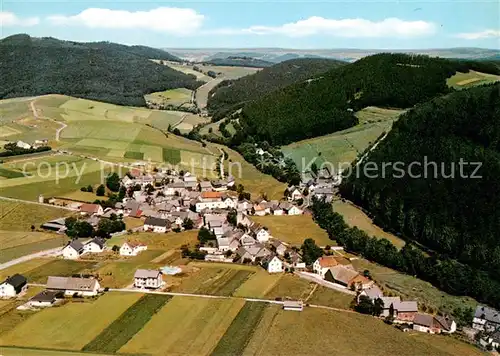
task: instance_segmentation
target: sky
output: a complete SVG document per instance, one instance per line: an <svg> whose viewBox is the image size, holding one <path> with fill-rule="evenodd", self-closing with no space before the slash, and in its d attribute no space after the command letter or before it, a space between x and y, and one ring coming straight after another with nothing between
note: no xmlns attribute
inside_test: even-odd
<svg viewBox="0 0 500 356"><path fill-rule="evenodd" d="M19 33L25 33L37 37L49 36L72 41L109 41L127 44L139 44L162 48L247 48L270 47L305 49L358 48L365 49L417 49L463 47L476 47L500 49L500 0L465 1L461 0L429 0L425 1L405 0L344 0L302 1L260 0L246 1L232 0L187 2L183 1L117 1L103 0L96 2L81 0L56 0L48 1L30 0L0 0L0 38Z"/></svg>

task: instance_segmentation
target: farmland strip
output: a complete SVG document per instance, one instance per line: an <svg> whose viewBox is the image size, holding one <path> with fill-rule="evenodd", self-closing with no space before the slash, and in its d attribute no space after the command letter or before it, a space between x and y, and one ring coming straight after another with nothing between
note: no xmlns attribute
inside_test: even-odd
<svg viewBox="0 0 500 356"><path fill-rule="evenodd" d="M83 347L82 351L89 351L113 353L118 351L124 345L139 331L140 331L151 318L155 314L172 298L171 296L147 294L145 295L130 307L117 319L105 329L93 340Z"/></svg>

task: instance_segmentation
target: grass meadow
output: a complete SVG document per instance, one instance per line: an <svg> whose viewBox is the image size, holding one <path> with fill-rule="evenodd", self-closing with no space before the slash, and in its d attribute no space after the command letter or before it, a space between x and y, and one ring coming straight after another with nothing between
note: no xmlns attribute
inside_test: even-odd
<svg viewBox="0 0 500 356"><path fill-rule="evenodd" d="M156 104L165 105L181 106L184 104L189 104L191 100L192 95L192 91L188 89L184 88L179 88L177 89L173 89L160 92L156 92L146 95L145 94L145 99Z"/></svg>
<svg viewBox="0 0 500 356"><path fill-rule="evenodd" d="M469 88L475 86L486 84L490 84L496 82L500 80L500 76L491 74L483 73L474 71L470 71L467 73L457 72L455 75L447 79L447 85L456 89L464 89Z"/></svg>
<svg viewBox="0 0 500 356"><path fill-rule="evenodd" d="M33 224L37 229L42 224L50 220L70 215L72 212L55 207L37 205L33 204L0 200L0 230L19 231L30 231ZM39 236L47 236L45 235L39 234Z"/></svg>
<svg viewBox="0 0 500 356"><path fill-rule="evenodd" d="M273 237L291 245L298 246L302 245L305 239L310 238L314 239L319 246L336 245L335 241L330 240L326 231L322 229L315 223L310 215L280 216L269 215L261 217L253 216L250 219L268 228L270 231Z"/></svg>
<svg viewBox="0 0 500 356"><path fill-rule="evenodd" d="M0 345L14 345L18 346L48 348L68 350L80 350L104 330L141 297L139 293L109 293L95 300L87 300L79 302L71 302L61 307L45 309L33 315L6 334L0 334Z"/></svg>
<svg viewBox="0 0 500 356"><path fill-rule="evenodd" d="M301 141L282 147L282 152L294 160L301 171L308 166L309 162L315 161L318 167L325 162L329 162L336 168L344 164L349 165L361 153L377 140L383 133L389 131L392 126L392 124L403 111L399 110L393 110L374 107L368 107L356 113L360 122L357 126L331 134Z"/></svg>

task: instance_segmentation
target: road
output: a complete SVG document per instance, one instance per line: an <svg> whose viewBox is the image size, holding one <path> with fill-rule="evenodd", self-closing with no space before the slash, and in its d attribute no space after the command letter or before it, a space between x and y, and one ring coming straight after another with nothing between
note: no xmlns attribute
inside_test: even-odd
<svg viewBox="0 0 500 356"><path fill-rule="evenodd" d="M68 126L64 123L54 120L55 119L45 118L48 120L56 123L60 125L61 126L60 128L56 130L56 134L55 139L56 141L60 141L60 134L63 129L67 127ZM35 106L35 101L37 100L34 100L30 102L30 104L31 110L35 119L38 120L41 118L38 115L38 113Z"/></svg>
<svg viewBox="0 0 500 356"><path fill-rule="evenodd" d="M356 166L357 168L368 155L371 152L387 137L390 131L390 130L386 132L383 137L382 137L366 152L359 160L356 164Z"/></svg>
<svg viewBox="0 0 500 356"><path fill-rule="evenodd" d="M216 78L209 81L203 85L199 87L196 91L196 99L198 108L201 110L205 109L207 107L208 97L210 90L213 88L223 80L222 78Z"/></svg>
<svg viewBox="0 0 500 356"><path fill-rule="evenodd" d="M47 257L56 257L62 254L62 247L42 251L21 257L7 262L6 263L0 264L0 270L2 270L8 268L17 264L25 262L36 258Z"/></svg>
<svg viewBox="0 0 500 356"><path fill-rule="evenodd" d="M342 287L342 286L326 281L320 278L319 276L312 273L300 272L295 272L295 274L299 277L318 284L323 286L343 293L352 295L356 295L356 293L355 292Z"/></svg>

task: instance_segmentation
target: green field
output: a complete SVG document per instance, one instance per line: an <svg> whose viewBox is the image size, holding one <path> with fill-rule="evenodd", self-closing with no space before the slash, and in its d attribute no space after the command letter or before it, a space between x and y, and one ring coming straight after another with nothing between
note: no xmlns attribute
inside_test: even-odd
<svg viewBox="0 0 500 356"><path fill-rule="evenodd" d="M91 341L83 347L82 351L92 351L108 353L113 353L117 351L131 339L135 334L141 330L144 326L171 298L170 296L160 295L144 295L126 310L114 321L105 329Z"/></svg>
<svg viewBox="0 0 500 356"><path fill-rule="evenodd" d="M464 73L458 72L447 80L447 85L456 89L462 89L485 84L490 84L496 82L500 80L500 76L491 74L484 73L473 71L469 71L468 73Z"/></svg>
<svg viewBox="0 0 500 356"><path fill-rule="evenodd" d="M378 238L384 238L390 241L398 248L402 248L405 244L404 240L392 234L385 231L373 223L371 219L359 208L348 202L338 200L333 202L333 210L343 216L347 224L352 227L356 226L360 229L365 231L370 237L374 236Z"/></svg>
<svg viewBox="0 0 500 356"><path fill-rule="evenodd" d="M125 346L120 349L120 353L137 353L155 355L208 355L218 343L221 337L225 334L231 323L245 303L244 301L231 299L226 300L188 297L180 297L176 296L159 311Z"/></svg>
<svg viewBox="0 0 500 356"><path fill-rule="evenodd" d="M273 299L277 298L297 300L305 300L310 294L316 284L300 278L298 276L291 274L286 274L282 276L282 277L266 295L266 299Z"/></svg>
<svg viewBox="0 0 500 356"><path fill-rule="evenodd" d="M9 332L0 334L0 345L49 348L67 350L80 350L98 335L141 297L140 293L110 293L94 301L72 302L57 308L49 308L32 315Z"/></svg>
<svg viewBox="0 0 500 356"><path fill-rule="evenodd" d="M0 250L0 263L2 263L16 259L26 255L42 251L56 248L60 247L61 248L67 243L68 239L64 236L60 236L49 239L23 244L13 247L4 249L3 246Z"/></svg>
<svg viewBox="0 0 500 356"><path fill-rule="evenodd" d="M268 228L273 237L291 245L298 246L302 245L305 239L310 238L314 239L319 246L336 245L335 241L330 240L326 231L320 228L312 219L311 215L279 216L270 215L261 217L254 216L250 219Z"/></svg>
<svg viewBox="0 0 500 356"><path fill-rule="evenodd" d="M211 355L216 356L222 356L241 355L251 338L255 329L259 323L263 315L265 310L268 306L266 303L246 302L225 333L218 343Z"/></svg>
<svg viewBox="0 0 500 356"><path fill-rule="evenodd" d="M326 162L336 170L340 168L349 166L352 161L372 144L385 132L389 131L392 126L392 124L403 111L399 110L392 110L373 107L368 107L356 113L360 122L357 126L331 134L301 141L282 147L282 152L287 156L293 159L301 171L305 171L310 162L315 162L318 167Z"/></svg>
<svg viewBox="0 0 500 356"><path fill-rule="evenodd" d="M190 104L192 95L192 91L188 89L182 88L178 88L160 92L155 92L144 96L146 100L156 104L166 105L181 106Z"/></svg>
<svg viewBox="0 0 500 356"><path fill-rule="evenodd" d="M5 200L0 200L0 230L19 231L30 231L32 224L37 228L42 224L50 220L67 216L71 214L71 211L66 210L55 207L37 205L33 204L7 201Z"/></svg>
<svg viewBox="0 0 500 356"><path fill-rule="evenodd" d="M294 312L281 310L276 307L268 307L264 312L242 355L315 355L322 356L326 353L331 353L337 355L366 355L375 356L398 355L431 355L435 356L454 355L482 355L481 351L472 346L456 340L451 337L442 337L435 335L428 335L417 333L404 333L392 327L373 317L355 313L343 312L312 308L305 308L303 312ZM436 345L432 342L436 336Z"/></svg>
<svg viewBox="0 0 500 356"><path fill-rule="evenodd" d="M50 259L44 259L40 258L38 259L34 259L26 261L4 269L0 270L0 280L4 280L8 276L18 273L24 275L30 271L40 267L45 264L50 262Z"/></svg>
<svg viewBox="0 0 500 356"><path fill-rule="evenodd" d="M235 291L233 295L237 297L264 298L274 287L282 277L282 274L271 274L262 269L252 275Z"/></svg>
<svg viewBox="0 0 500 356"><path fill-rule="evenodd" d="M320 305L336 308L345 309L349 309L351 302L354 300L355 296L337 291L333 289L328 288L318 285L317 287L311 296L307 301L309 304Z"/></svg>
<svg viewBox="0 0 500 356"><path fill-rule="evenodd" d="M39 283L46 284L48 276L58 276L69 277L73 275L92 268L97 264L95 262L83 261L67 260L57 259L49 262L31 270L25 273L26 278L32 283Z"/></svg>

